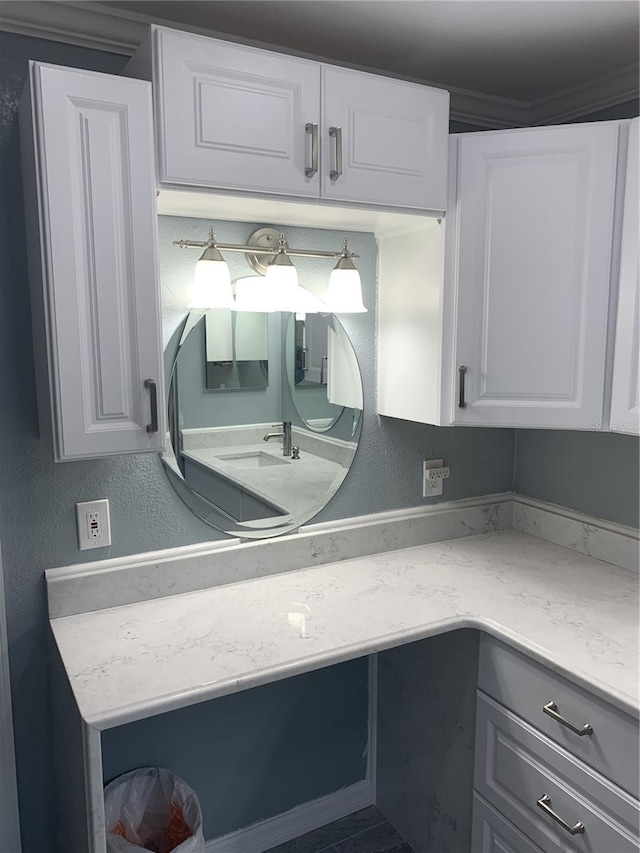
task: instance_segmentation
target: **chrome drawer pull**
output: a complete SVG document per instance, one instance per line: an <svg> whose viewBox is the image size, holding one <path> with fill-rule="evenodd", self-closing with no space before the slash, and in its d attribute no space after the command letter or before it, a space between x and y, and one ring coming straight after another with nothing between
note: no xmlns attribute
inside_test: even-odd
<svg viewBox="0 0 640 853"><path fill-rule="evenodd" d="M541 798L536 801L537 805L556 822L572 835L580 834L585 832L585 826L579 821L572 826L564 821L551 807L551 800L548 794L544 794Z"/></svg>
<svg viewBox="0 0 640 853"><path fill-rule="evenodd" d="M342 127L329 127L329 136L335 140L335 169L331 170L329 175L331 180L334 181L338 180L343 174L342 138Z"/></svg>
<svg viewBox="0 0 640 853"><path fill-rule="evenodd" d="M550 702L543 706L543 712L579 736L589 735L593 735L593 729L591 725L587 723L580 727L577 726L572 723L559 714L557 704L554 702Z"/></svg>
<svg viewBox="0 0 640 853"><path fill-rule="evenodd" d="M310 167L305 168L305 173L306 177L312 177L318 172L318 125L314 123L307 123L305 126L305 130L307 134L311 135L311 163Z"/></svg>

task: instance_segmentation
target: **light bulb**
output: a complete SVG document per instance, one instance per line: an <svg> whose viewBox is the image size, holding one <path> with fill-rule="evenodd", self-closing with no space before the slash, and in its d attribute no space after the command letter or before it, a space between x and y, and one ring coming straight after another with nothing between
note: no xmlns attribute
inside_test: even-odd
<svg viewBox="0 0 640 853"><path fill-rule="evenodd" d="M359 273L356 268L340 268L340 261L336 268L331 272L326 300L329 310L333 313L360 313L367 312L367 308L363 305L361 280Z"/></svg>

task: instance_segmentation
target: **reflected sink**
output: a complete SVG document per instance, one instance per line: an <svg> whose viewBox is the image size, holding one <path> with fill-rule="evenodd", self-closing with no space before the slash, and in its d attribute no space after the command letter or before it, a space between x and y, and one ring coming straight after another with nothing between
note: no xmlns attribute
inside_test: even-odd
<svg viewBox="0 0 640 853"><path fill-rule="evenodd" d="M280 458L272 454L262 451L246 451L221 454L216 455L221 460L232 464L239 468L246 469L256 469L289 464L289 459Z"/></svg>

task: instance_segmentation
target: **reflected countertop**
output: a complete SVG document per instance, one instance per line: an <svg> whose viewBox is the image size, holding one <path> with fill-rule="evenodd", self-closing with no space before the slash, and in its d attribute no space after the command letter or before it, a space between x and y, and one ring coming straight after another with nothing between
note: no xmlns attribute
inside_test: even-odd
<svg viewBox="0 0 640 853"><path fill-rule="evenodd" d="M258 498L279 509L282 513L294 516L301 511L305 511L325 497L333 484L336 489L345 477L348 469L338 463L304 450L300 450L300 458L296 460L282 455L282 441L262 442L252 444L240 444L223 447L195 448L181 451L183 457L206 467L232 481ZM243 461L248 457L269 463L259 467L244 467Z"/></svg>
<svg viewBox="0 0 640 853"><path fill-rule="evenodd" d="M199 591L50 620L52 629L82 717L93 727L104 729L459 628L473 628L486 631L628 712L638 709L638 575L511 529L358 558Z"/></svg>

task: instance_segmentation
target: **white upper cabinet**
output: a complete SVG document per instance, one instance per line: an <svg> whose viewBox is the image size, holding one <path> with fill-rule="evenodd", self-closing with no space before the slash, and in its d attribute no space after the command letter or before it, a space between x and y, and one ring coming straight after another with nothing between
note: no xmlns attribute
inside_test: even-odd
<svg viewBox="0 0 640 853"><path fill-rule="evenodd" d="M29 86L21 103L20 127L29 247L29 262L41 432L51 434L56 461L162 449L164 437L162 359L156 241L155 183L153 162L151 92L146 82L31 62Z"/></svg>
<svg viewBox="0 0 640 853"><path fill-rule="evenodd" d="M451 139L449 213L441 229L432 220L414 233L380 240L378 316L378 413L433 424L574 429L595 429L603 425L619 126L616 122L465 134ZM621 359L630 371L633 360L628 354L631 342L622 345ZM621 378L627 389L637 376ZM637 246L633 275L637 275ZM625 299L636 299L636 290Z"/></svg>
<svg viewBox="0 0 640 853"><path fill-rule="evenodd" d="M449 97L445 91L323 64L229 42L158 27L150 27L149 40L131 60L125 73L154 81L160 186L205 187L221 191L257 193L439 212L445 210Z"/></svg>
<svg viewBox="0 0 640 853"><path fill-rule="evenodd" d="M639 244L640 219L639 214L640 201L639 186L639 120L635 119L630 128L623 219L619 285L611 402L610 427L613 431L638 434L639 430L640 397L639 366L640 355L639 348L640 281Z"/></svg>
<svg viewBox="0 0 640 853"><path fill-rule="evenodd" d="M465 135L458 139L457 216L451 234L458 248L455 269L451 270L457 306L455 345L457 383L453 422L461 424L541 427L592 428L602 423L618 132L616 123L567 126Z"/></svg>
<svg viewBox="0 0 640 853"><path fill-rule="evenodd" d="M322 66L322 195L327 198L351 202L361 202L409 208L430 208L439 212L446 209L449 100L448 92L414 84L329 66Z"/></svg>
<svg viewBox="0 0 640 853"><path fill-rule="evenodd" d="M320 68L316 63L218 40L158 28L156 32L157 65L154 79L158 129L159 178L162 183L317 197L319 188L318 167L312 176L312 145L317 143L320 108L319 98Z"/></svg>

